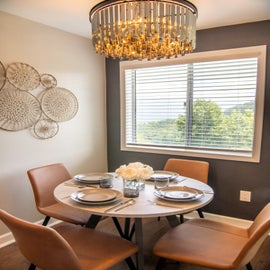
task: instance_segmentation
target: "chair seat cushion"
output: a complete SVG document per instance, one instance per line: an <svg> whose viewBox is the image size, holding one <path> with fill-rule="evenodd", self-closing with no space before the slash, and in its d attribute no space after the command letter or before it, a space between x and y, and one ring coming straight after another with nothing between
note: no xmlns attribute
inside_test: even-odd
<svg viewBox="0 0 270 270"><path fill-rule="evenodd" d="M82 225L86 224L90 216L88 212L81 210L76 209L60 203L56 203L49 206L41 208L39 208L39 211L45 215L50 216L57 219L65 221L70 223Z"/></svg>
<svg viewBox="0 0 270 270"><path fill-rule="evenodd" d="M123 239L118 236L116 236L99 231L95 229L85 228L78 226L71 225L71 224L62 223L54 227L70 244L78 257L82 265L84 270L94 269L96 270L107 269L112 266L137 252L138 248L136 245L129 241Z"/></svg>
<svg viewBox="0 0 270 270"><path fill-rule="evenodd" d="M237 257L247 242L248 240L248 236L247 229L239 228L234 227L228 224L215 222L213 221L202 219L195 219L186 222L168 231L157 243L154 248L154 252L157 256L165 258L217 269L231 269L238 264Z"/></svg>

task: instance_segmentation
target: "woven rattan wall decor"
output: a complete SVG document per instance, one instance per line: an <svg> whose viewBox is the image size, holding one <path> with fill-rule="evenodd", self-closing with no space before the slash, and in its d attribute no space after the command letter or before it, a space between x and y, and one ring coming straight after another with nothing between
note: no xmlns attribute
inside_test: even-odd
<svg viewBox="0 0 270 270"><path fill-rule="evenodd" d="M77 113L78 109L78 101L75 95L70 90L57 86L57 80L53 75L45 73L41 74L33 67L25 63L20 63L18 62L10 64L6 68L0 60L0 128L7 131L17 131L30 128L34 137L41 139L46 139L54 137L59 131L59 122L71 120ZM37 97L33 94L33 90L39 91L39 95Z"/></svg>

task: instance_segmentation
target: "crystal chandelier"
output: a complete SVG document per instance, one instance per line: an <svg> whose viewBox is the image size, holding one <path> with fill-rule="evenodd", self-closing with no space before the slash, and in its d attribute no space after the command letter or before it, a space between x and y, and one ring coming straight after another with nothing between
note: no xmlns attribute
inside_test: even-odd
<svg viewBox="0 0 270 270"><path fill-rule="evenodd" d="M100 3L93 7L89 14L89 18L92 25L92 41L95 48L96 52L107 57L132 60L135 59L141 60L146 59L150 60L155 59L175 57L179 55L184 55L193 51L196 45L196 29L197 9L193 4L188 1L182 0L108 0Z"/></svg>

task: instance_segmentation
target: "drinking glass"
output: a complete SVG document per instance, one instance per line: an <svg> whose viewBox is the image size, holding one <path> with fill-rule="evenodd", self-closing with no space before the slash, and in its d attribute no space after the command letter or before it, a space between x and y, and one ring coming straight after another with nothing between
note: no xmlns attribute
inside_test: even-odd
<svg viewBox="0 0 270 270"><path fill-rule="evenodd" d="M100 180L100 188L112 188L113 186L113 178L109 178L111 179L104 179Z"/></svg>
<svg viewBox="0 0 270 270"><path fill-rule="evenodd" d="M155 189L159 189L163 188L168 187L169 183L169 177L156 177L154 181L155 185Z"/></svg>

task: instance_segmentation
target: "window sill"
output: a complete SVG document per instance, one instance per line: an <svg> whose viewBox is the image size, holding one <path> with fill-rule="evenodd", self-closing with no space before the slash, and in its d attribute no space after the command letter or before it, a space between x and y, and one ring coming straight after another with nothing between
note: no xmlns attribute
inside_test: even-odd
<svg viewBox="0 0 270 270"><path fill-rule="evenodd" d="M246 162L259 163L260 161L260 153L254 153L253 157L252 154L248 153L233 151L210 150L191 149L175 148L151 146L133 145L121 145L121 151L141 152L146 153L164 154L195 157L207 158L216 159L229 160Z"/></svg>

